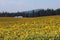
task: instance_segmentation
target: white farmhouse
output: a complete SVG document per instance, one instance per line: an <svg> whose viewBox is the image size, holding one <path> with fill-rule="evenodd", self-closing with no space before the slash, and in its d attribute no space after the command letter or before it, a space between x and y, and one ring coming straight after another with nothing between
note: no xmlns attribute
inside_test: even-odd
<svg viewBox="0 0 60 40"><path fill-rule="evenodd" d="M23 16L15 16L15 18L23 18Z"/></svg>

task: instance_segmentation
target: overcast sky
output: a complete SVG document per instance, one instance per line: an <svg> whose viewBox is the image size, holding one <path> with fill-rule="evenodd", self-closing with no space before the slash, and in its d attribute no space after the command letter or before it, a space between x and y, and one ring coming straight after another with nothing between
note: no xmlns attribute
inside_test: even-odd
<svg viewBox="0 0 60 40"><path fill-rule="evenodd" d="M60 8L60 0L0 0L0 12L4 11L11 12L24 11L36 9L41 9L54 8L52 9Z"/></svg>

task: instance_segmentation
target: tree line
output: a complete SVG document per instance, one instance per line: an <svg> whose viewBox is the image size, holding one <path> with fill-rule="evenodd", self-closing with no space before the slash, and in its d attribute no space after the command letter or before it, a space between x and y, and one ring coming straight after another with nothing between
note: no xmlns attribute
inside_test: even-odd
<svg viewBox="0 0 60 40"><path fill-rule="evenodd" d="M45 16L58 15L60 15L60 9L54 9L56 10L52 9L45 9L47 10L41 9L37 9L35 10L34 10L22 12L11 13L7 12L0 12L0 17L13 17L17 16L30 17L34 17Z"/></svg>

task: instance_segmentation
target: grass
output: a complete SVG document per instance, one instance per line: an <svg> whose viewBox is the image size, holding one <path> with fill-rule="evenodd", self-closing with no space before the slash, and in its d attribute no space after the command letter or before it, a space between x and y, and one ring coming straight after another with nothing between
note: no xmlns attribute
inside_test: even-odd
<svg viewBox="0 0 60 40"><path fill-rule="evenodd" d="M58 16L48 16L44 17L30 18L19 18L5 17L0 17L0 40L60 40L60 16L56 15Z"/></svg>

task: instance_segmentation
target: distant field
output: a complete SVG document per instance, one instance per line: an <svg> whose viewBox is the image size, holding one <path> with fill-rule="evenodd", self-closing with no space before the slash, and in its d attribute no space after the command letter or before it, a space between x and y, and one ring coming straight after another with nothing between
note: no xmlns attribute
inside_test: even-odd
<svg viewBox="0 0 60 40"><path fill-rule="evenodd" d="M56 15L58 16L47 16L43 17L29 18L20 18L6 17L0 17L0 40L60 40L60 16Z"/></svg>

